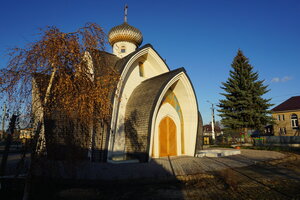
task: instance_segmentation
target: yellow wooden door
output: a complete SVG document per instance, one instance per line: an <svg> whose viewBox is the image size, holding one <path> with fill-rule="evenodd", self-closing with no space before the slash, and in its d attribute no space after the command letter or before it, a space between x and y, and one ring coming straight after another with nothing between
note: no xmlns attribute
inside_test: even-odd
<svg viewBox="0 0 300 200"><path fill-rule="evenodd" d="M159 155L160 157L169 156L176 156L177 154L177 145L176 130L176 126L173 120L169 117L166 117L162 119L159 125Z"/></svg>

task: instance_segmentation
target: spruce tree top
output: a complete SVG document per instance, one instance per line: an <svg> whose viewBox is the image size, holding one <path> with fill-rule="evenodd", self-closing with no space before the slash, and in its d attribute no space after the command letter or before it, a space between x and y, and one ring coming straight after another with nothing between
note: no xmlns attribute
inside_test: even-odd
<svg viewBox="0 0 300 200"><path fill-rule="evenodd" d="M273 105L269 103L270 99L265 99L261 97L269 91L266 86L263 85L263 81L258 80L258 73L253 71L253 67L249 63L249 59L244 56L242 51L238 50L237 54L233 61L231 65L232 69L230 71L229 77L227 81L222 83L221 87L225 92L220 94L226 98L221 100L220 99L219 110L223 125L228 129L236 129L240 130L251 129L256 129L261 130L266 125L272 121L268 108Z"/></svg>

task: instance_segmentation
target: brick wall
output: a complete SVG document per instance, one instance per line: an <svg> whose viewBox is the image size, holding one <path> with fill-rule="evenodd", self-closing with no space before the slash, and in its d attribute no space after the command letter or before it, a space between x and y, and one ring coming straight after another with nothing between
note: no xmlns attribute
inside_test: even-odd
<svg viewBox="0 0 300 200"><path fill-rule="evenodd" d="M292 111L280 112L274 112L272 115L275 121L274 130L274 135L277 136L300 136L299 130L299 125L298 127L298 129L296 129L292 127L291 116L292 114L296 114L298 118L298 126L299 124L300 126L300 110L296 111Z"/></svg>

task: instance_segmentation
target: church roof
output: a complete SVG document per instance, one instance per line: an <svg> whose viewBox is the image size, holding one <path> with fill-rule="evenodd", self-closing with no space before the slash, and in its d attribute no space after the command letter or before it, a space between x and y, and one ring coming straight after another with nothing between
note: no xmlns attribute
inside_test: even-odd
<svg viewBox="0 0 300 200"><path fill-rule="evenodd" d="M122 58L120 58L113 54L103 51L94 51L92 52L100 55L94 56L92 55L93 58L101 58L99 59L93 59L93 62L95 70L96 71L102 67L109 66L113 67L114 70L121 74L123 71L128 61L136 54L144 49L149 47L151 48L161 57L156 51L151 44L147 44L143 46L139 48L138 48L133 52ZM161 59L165 62L162 58ZM166 66L169 68L167 65Z"/></svg>
<svg viewBox="0 0 300 200"><path fill-rule="evenodd" d="M156 101L157 101L159 96L167 83L175 76L181 72L185 72L185 68L178 68L178 69L164 73L146 80L136 87L133 92L128 101L127 108L126 106L126 111L130 112L132 106L135 108L141 108L148 109L156 105Z"/></svg>
<svg viewBox="0 0 300 200"><path fill-rule="evenodd" d="M115 69L116 62L117 63L120 59L120 58L113 54L103 51L95 50L91 50L93 51L89 51L91 55L93 62L95 76L99 76L101 72L101 69L107 68L108 67L112 67L110 68Z"/></svg>
<svg viewBox="0 0 300 200"><path fill-rule="evenodd" d="M152 46L151 44L147 44L135 50L135 51L122 58L120 58L113 54L104 51L96 50L89 50L90 53L93 60L94 72L94 73L96 77L101 75L102 68L106 68L110 67L115 70L115 71L121 75L126 65L131 58L136 54L144 49L149 48L149 47L154 50L157 54L159 56L160 56ZM110 93L111 102L113 103L114 99L114 94L118 84L116 81L116 84L114 88ZM147 80L155 79L156 81L156 77L164 76L162 77L169 76L174 73L167 74L170 72L163 74ZM169 68L166 63L167 68L168 67L169 70ZM160 58L165 62L161 57Z"/></svg>
<svg viewBox="0 0 300 200"><path fill-rule="evenodd" d="M118 60L115 66L115 69L119 71L121 74L126 65L129 60L136 54L140 51L142 51L144 49L149 47L153 49L161 59L165 62L155 49L153 47L151 44L147 44L143 46L139 48L138 48L133 52L129 54L123 58ZM165 63L168 68L169 70L169 68L166 63Z"/></svg>
<svg viewBox="0 0 300 200"><path fill-rule="evenodd" d="M300 96L296 96L292 97L280 104L271 110L274 111L272 112L281 111L296 110L300 110Z"/></svg>
<svg viewBox="0 0 300 200"><path fill-rule="evenodd" d="M171 79L178 74L182 72L185 72L184 68L180 68L175 70L167 72L144 81L138 86L134 90L128 101L126 108L125 125L125 130L126 134L142 134L142 137L147 139L147 147L149 147L150 137L148 134L150 131L152 123L152 116L159 97L162 91Z"/></svg>
<svg viewBox="0 0 300 200"><path fill-rule="evenodd" d="M132 57L137 53L142 50L146 48L151 47L153 49L152 45L151 44L147 44L145 45L140 48L138 48L133 52L129 54L123 58L119 60L118 61L115 66L115 69L119 71L121 74L122 72L125 67L127 63L131 58Z"/></svg>

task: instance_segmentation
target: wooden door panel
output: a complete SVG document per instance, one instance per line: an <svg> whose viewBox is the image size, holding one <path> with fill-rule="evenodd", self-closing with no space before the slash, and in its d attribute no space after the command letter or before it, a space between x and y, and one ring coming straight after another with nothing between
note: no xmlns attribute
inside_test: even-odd
<svg viewBox="0 0 300 200"><path fill-rule="evenodd" d="M169 145L169 149L168 149L169 151L168 152L170 156L174 156L177 155L177 144L176 140L177 142L176 133L176 126L175 124L171 118L169 118L168 130L169 142L168 140Z"/></svg>
<svg viewBox="0 0 300 200"><path fill-rule="evenodd" d="M168 155L167 144L167 124L168 122L166 118L165 118L160 122L159 127L159 156L162 157L166 156Z"/></svg>
<svg viewBox="0 0 300 200"><path fill-rule="evenodd" d="M176 156L177 154L177 146L176 129L176 125L173 120L169 117L166 117L162 119L159 125L159 155L160 157L169 156Z"/></svg>

